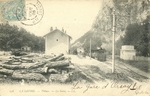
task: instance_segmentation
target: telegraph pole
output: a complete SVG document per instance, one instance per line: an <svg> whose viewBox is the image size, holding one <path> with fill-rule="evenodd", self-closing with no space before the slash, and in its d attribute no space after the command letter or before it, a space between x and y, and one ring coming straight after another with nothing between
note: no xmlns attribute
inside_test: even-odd
<svg viewBox="0 0 150 96"><path fill-rule="evenodd" d="M114 73L115 69L115 34L116 28L116 24L115 20L116 22L115 11L114 9L112 15L113 13L113 23L112 36L112 73Z"/></svg>
<svg viewBox="0 0 150 96"><path fill-rule="evenodd" d="M91 37L90 39L90 59L91 57Z"/></svg>

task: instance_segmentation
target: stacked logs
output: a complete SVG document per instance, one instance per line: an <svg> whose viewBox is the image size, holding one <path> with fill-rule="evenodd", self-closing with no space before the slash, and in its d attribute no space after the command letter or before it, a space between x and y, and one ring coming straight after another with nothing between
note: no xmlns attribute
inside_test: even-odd
<svg viewBox="0 0 150 96"><path fill-rule="evenodd" d="M51 82L56 81L60 82L64 82L70 77L68 77L70 73L72 73L73 68L74 70L74 66L69 59L64 56L64 54L59 54L61 55L50 57L52 58L45 58L47 59L43 61L43 60L36 62L38 61L34 61L34 58L15 57L11 57L8 61L3 64L0 64L0 74L11 77L12 79L25 80L31 80L42 81L46 82L49 81ZM67 77L65 80L64 77Z"/></svg>

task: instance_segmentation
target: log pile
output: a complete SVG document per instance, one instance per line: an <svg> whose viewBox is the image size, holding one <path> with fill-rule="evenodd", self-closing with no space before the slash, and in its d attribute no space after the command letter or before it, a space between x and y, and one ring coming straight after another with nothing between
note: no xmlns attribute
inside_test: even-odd
<svg viewBox="0 0 150 96"><path fill-rule="evenodd" d="M33 60L35 59L31 57L30 58L24 57L12 57L5 62L6 63L0 64L0 74L2 74L6 76L12 78L10 79L25 80L29 81L32 80L41 81L48 82L46 81L53 82L65 82L68 78L69 80L69 74L72 73L75 68L73 64L71 63L70 59L67 58L63 55L65 54L59 54L61 55L50 57L52 58L45 57L45 60L41 60L43 59L42 57L37 61Z"/></svg>

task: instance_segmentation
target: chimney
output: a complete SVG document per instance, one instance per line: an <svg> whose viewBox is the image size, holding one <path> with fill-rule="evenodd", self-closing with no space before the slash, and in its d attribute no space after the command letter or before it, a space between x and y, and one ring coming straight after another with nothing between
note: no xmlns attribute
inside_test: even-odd
<svg viewBox="0 0 150 96"><path fill-rule="evenodd" d="M66 29L65 32L66 34Z"/></svg>
<svg viewBox="0 0 150 96"><path fill-rule="evenodd" d="M51 27L50 30L51 33L53 31L53 27Z"/></svg>
<svg viewBox="0 0 150 96"><path fill-rule="evenodd" d="M54 28L57 29L57 27Z"/></svg>
<svg viewBox="0 0 150 96"><path fill-rule="evenodd" d="M63 26L62 28L62 32L64 32Z"/></svg>

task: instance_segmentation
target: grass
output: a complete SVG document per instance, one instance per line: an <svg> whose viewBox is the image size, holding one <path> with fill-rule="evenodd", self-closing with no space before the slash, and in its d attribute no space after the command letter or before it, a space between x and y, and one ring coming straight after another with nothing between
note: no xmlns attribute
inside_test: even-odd
<svg viewBox="0 0 150 96"><path fill-rule="evenodd" d="M148 58L144 60L126 60L120 59L120 57L119 56L115 56L115 59L129 65L131 65L131 66L136 68L142 71L146 72L150 72L150 61L147 59L150 57L146 57Z"/></svg>
<svg viewBox="0 0 150 96"><path fill-rule="evenodd" d="M120 60L126 64L130 65L140 70L145 72L149 72L150 67L149 69L150 66L150 62L147 60Z"/></svg>
<svg viewBox="0 0 150 96"><path fill-rule="evenodd" d="M94 80L99 81L106 81L106 79L116 82L121 82L128 83L133 81L129 78L123 73L116 73L118 72L112 73L106 73L102 71L99 67L95 66L86 66L89 70L84 70L84 71L87 75L88 73L90 77ZM96 73L100 75L102 77L99 77L99 80L96 79L96 78L98 75L93 74ZM92 73L90 73L90 71L91 69Z"/></svg>
<svg viewBox="0 0 150 96"><path fill-rule="evenodd" d="M112 73L106 73L100 70L98 67L94 66L90 66L92 70L99 73L103 78L111 80L115 82L125 82L123 83L128 82L132 82L132 80L127 77L124 73L116 73L118 72Z"/></svg>

